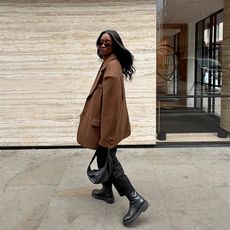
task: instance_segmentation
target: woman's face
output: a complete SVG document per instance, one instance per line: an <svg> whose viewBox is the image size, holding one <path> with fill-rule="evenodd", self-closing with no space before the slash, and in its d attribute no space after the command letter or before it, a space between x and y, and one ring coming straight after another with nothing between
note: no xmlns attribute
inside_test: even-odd
<svg viewBox="0 0 230 230"><path fill-rule="evenodd" d="M106 33L104 33L101 37L101 38L99 42L99 48L101 52L102 56L103 54L103 59L105 59L110 56L113 52L113 43L112 39L110 35Z"/></svg>

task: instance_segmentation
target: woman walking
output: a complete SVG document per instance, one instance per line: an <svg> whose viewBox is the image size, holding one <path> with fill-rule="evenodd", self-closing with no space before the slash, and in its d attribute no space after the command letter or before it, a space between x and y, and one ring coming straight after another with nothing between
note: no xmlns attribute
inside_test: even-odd
<svg viewBox="0 0 230 230"><path fill-rule="evenodd" d="M85 147L96 150L98 167L100 168L104 165L107 158L108 149L113 159L113 169L111 177L103 184L101 189L94 189L92 192L92 196L96 199L102 200L108 203L114 203L114 195L112 189L112 184L116 189L120 196L125 196L128 198L130 205L127 213L123 219L123 224L128 225L132 223L149 207L149 203L140 195L136 191L127 176L126 176L122 167L116 156L117 146L119 142L130 135L131 133L130 125L126 102L124 83L124 79L132 80L135 69L133 66L133 57L129 50L125 48L119 34L113 30L108 30L101 32L96 42L97 50L97 54L103 61L89 94L86 100L84 108L80 116L80 123L78 128L77 139L78 143Z"/></svg>

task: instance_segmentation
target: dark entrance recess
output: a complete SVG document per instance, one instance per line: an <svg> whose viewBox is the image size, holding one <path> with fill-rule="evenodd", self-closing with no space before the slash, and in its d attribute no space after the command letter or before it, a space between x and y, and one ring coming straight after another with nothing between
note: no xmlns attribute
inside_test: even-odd
<svg viewBox="0 0 230 230"><path fill-rule="evenodd" d="M170 133L187 133L208 132L217 132L219 128L219 123L220 119L217 115L209 114L203 111L193 108L174 108L170 109L164 108L165 109L161 109L161 114L160 121L161 125L160 130L161 132Z"/></svg>
<svg viewBox="0 0 230 230"><path fill-rule="evenodd" d="M172 103L177 101L177 97L167 96L158 96L158 103L157 111L158 109L157 118L157 138L160 140L166 140L166 134L169 133L217 133L217 136L221 138L226 138L228 134L224 129L220 128L220 117L212 113L203 111L198 108L190 107L164 106L164 102L168 103L170 102ZM208 99L214 95L205 95L193 96L189 95L191 96L186 96L186 98L196 98L200 97ZM220 98L229 97L228 95L216 95L215 98Z"/></svg>

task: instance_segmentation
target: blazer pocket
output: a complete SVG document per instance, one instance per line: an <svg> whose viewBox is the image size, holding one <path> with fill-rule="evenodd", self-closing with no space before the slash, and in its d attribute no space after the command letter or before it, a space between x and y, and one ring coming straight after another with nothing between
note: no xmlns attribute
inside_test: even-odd
<svg viewBox="0 0 230 230"><path fill-rule="evenodd" d="M92 119L91 125L94 127L100 127L100 123L101 123L100 119L94 119L96 118Z"/></svg>

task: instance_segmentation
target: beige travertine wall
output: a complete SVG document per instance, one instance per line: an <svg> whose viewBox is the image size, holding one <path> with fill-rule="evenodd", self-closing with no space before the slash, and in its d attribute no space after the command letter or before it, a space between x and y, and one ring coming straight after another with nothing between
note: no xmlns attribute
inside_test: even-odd
<svg viewBox="0 0 230 230"><path fill-rule="evenodd" d="M133 53L136 59L135 64L137 71L132 83L126 82L128 107L132 124L132 136L124 141L123 144L155 144L155 96L156 90L155 75L156 5L155 0L128 0L124 1L118 0L48 0L44 1L38 0L27 1L23 0L0 1L0 110L0 146L57 145L76 145L76 131L79 120L78 116L98 70L100 63L96 55L95 41L101 31L105 29L114 29L118 31L123 39L124 43Z"/></svg>
<svg viewBox="0 0 230 230"><path fill-rule="evenodd" d="M230 2L229 0L225 0L224 3L224 29L223 52L223 67L224 71L223 72L223 76L222 93L226 95L230 95ZM221 103L221 127L227 131L230 132L230 98L222 98Z"/></svg>

